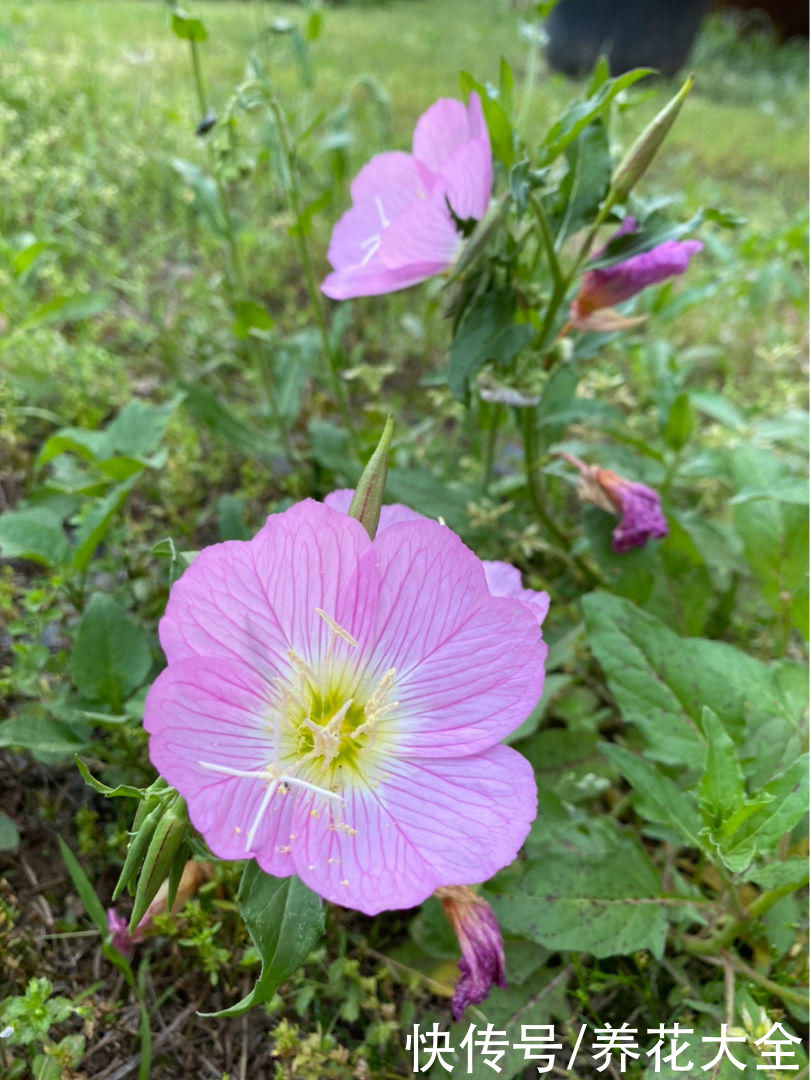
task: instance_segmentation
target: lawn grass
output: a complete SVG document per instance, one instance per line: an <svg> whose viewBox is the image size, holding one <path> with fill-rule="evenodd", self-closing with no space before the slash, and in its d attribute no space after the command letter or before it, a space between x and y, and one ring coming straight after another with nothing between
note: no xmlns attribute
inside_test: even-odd
<svg viewBox="0 0 810 1080"><path fill-rule="evenodd" d="M496 83L501 55L514 70L518 103L529 60L518 9L499 0L401 0L328 6L304 69L280 23L306 28L307 15L297 4L188 1L210 33L200 50L209 105L221 116L211 146L230 146L225 182L238 230L246 293L274 318L279 361L302 373L291 437L307 468L256 447L271 423L259 376L233 326L225 279L226 246L200 219L192 189L173 162L209 167L187 46L170 32L168 7L157 0L6 0L0 15L0 514L41 491L47 471L36 464L42 442L60 426L99 427L132 398L163 402L183 386L209 388L246 427L240 444L209 429L191 409L177 408L165 437L166 460L145 477L80 584L15 562L0 571L0 680L13 713L74 699L66 662L84 599L92 589L112 593L147 632L159 665L155 627L165 604L169 572L152 547L169 535L181 551L250 533L268 512L343 483L339 414L318 366L320 349L290 232L291 214L273 164L274 143L258 111L225 118L252 49L262 58L286 105L303 164L305 201L331 188L332 200L315 215L309 242L318 278L325 273L330 227L349 202L348 181L373 152L408 146L415 118L440 95L457 96L459 68ZM657 432L656 377L675 370L685 386L720 394L744 416L733 432L705 415L671 501L684 520L704 511L719 560L732 536L728 478L717 475L712 454L746 439L759 423L806 406L807 58L803 46L785 46L716 17L707 22L692 59L697 85L641 188L645 201L673 195L672 216L688 219L701 206L721 207L743 219L739 229L702 228L705 249L682 279L638 300L650 326L615 338L583 372L581 391L594 407L609 400L621 407L630 446ZM156 1080L176 1080L179 1059L194 1075L269 1076L321 1080L369 1077L365 1062L380 1053L380 1080L408 1074L401 1036L413 1019L444 1022L457 957L435 901L417 919L392 912L373 922L331 907L326 941L268 1006L242 1021L207 1021L189 1013L223 1007L248 990L257 966L235 906L239 867L218 863L197 904L160 930L172 942L147 953L141 969L156 1042ZM578 593L546 549L536 521L522 511L517 439L505 436L498 482L485 498L463 411L441 383L450 338L439 282L327 311L340 319L361 456L368 451L388 410L398 415L391 476L420 475L445 485L432 516L457 514L480 556L513 560L529 584L554 596L546 637L556 648L560 694L533 763L556 798L555 784L598 824L619 824L624 839L667 851L667 878L684 874L720 894L710 870L675 861L669 839L639 825L630 794L596 751L596 738L623 738L626 730L583 639ZM131 806L89 794L68 759L51 766L9 750L7 800L29 816L24 874L17 865L0 886L0 956L6 948L17 995L30 975L44 973L74 996L103 978L96 1017L114 1036L84 1072L105 1076L135 1051L139 1009L108 964L99 976L97 940L39 941L41 905L69 899L53 924L68 934L87 921L64 873L53 868L53 830L74 844L106 903L122 860ZM689 979L706 977L712 1009L722 1009L723 974L676 951L663 967L647 953L596 961L571 953L548 983L551 1016L661 1015L698 996ZM697 599L728 610L723 639L762 658L805 656L798 632L785 625L777 650L775 617L752 584L736 538L726 594ZM102 732L115 753L94 763L111 782L149 782L151 774L136 704L130 722ZM522 132L531 147L584 84L570 82L540 64ZM676 81L649 81L624 94L611 134L625 147L675 90ZM789 949L797 906L770 915L787 983L801 978L800 963ZM102 293L93 318L57 321L43 307L56 297ZM545 948L520 940L509 957L519 971L547 960ZM779 452L796 465L796 415ZM19 269L20 253L38 240L43 247L29 269ZM180 1016L190 1056L166 1027ZM685 578L696 572L688 537L681 566ZM238 1072L247 1052L263 1071ZM592 748L584 764L578 760L581 739ZM510 994L521 1016L520 984Z"/></svg>

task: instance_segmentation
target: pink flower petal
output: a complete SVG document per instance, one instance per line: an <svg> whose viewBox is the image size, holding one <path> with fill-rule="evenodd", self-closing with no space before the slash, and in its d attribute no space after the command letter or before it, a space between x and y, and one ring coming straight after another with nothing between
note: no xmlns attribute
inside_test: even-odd
<svg viewBox="0 0 810 1080"><path fill-rule="evenodd" d="M261 531L248 542L230 541L204 549L173 587L159 630L161 643L170 663L189 656L240 658L268 678L289 668L287 652L292 647L308 660L327 647L331 634L315 608L332 612L339 593L356 568L358 556L372 543L360 523L309 499L280 514L270 516Z"/></svg>
<svg viewBox="0 0 810 1080"><path fill-rule="evenodd" d="M267 871L281 875L291 873L290 860L279 850L287 843L294 795L276 794L261 817L252 844L246 843L268 785L263 779L242 778L218 772L210 766L246 771L261 771L274 760L271 705L278 694L252 668L235 660L196 657L174 662L154 682L147 695L143 723L150 735L149 758L163 777L184 795L191 820L216 856L236 860L261 850Z"/></svg>
<svg viewBox="0 0 810 1080"><path fill-rule="evenodd" d="M412 145L413 156L433 173L439 173L444 162L468 141L473 138L483 138L486 133L486 128L481 129L483 118L478 100L478 113L472 103L472 98L479 99L472 93L469 111L458 99L440 98L420 116L415 128Z"/></svg>
<svg viewBox="0 0 810 1080"><path fill-rule="evenodd" d="M489 205L493 182L491 149L488 139L470 139L441 165L438 183L442 184L453 211L461 221L471 218L479 219L483 217Z"/></svg>
<svg viewBox="0 0 810 1080"><path fill-rule="evenodd" d="M404 753L419 756L473 753L493 745L520 724L538 700L543 686L543 661L546 651L535 612L520 602L491 596L480 560L447 528L426 520L392 525L377 535L371 552L361 559L358 575L367 581L370 615L345 611L342 618L353 621L356 635L364 644L364 656L372 681L379 680L387 670L395 669L395 697L399 704L383 726Z"/></svg>
<svg viewBox="0 0 810 1080"><path fill-rule="evenodd" d="M429 200L418 200L403 210L382 235L378 256L383 266L390 269L406 268L416 277L425 278L442 272L452 265L462 245L462 240L445 205L442 196Z"/></svg>
<svg viewBox="0 0 810 1080"><path fill-rule="evenodd" d="M482 754L453 760L429 761L386 760L383 774L373 776L367 788L355 783L338 818L331 811L313 818L304 799L296 804L292 848L296 871L305 883L331 901L374 915L382 910L410 907L426 899L440 883L472 884L485 880L515 857L536 814L536 787L531 765L515 751L499 745Z"/></svg>
<svg viewBox="0 0 810 1080"><path fill-rule="evenodd" d="M528 589L523 587L520 572L510 564L504 562L484 560L483 565L485 574L490 591L493 596L501 596L517 599L528 605L536 615L539 624L542 624L547 614L550 603L550 599L547 593Z"/></svg>

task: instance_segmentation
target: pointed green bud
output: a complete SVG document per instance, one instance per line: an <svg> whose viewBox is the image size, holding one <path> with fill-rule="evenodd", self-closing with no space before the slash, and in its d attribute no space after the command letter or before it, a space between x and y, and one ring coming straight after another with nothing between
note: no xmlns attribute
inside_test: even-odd
<svg viewBox="0 0 810 1080"><path fill-rule="evenodd" d="M694 77L690 75L679 91L653 119L635 141L616 171L608 197L608 202L611 206L623 200L646 171L670 130L694 82Z"/></svg>
<svg viewBox="0 0 810 1080"><path fill-rule="evenodd" d="M114 902L124 889L129 886L146 852L149 843L160 818L161 808L160 801L154 797L144 797L139 804L130 835L130 839L125 860L112 896Z"/></svg>
<svg viewBox="0 0 810 1080"><path fill-rule="evenodd" d="M387 475L388 454L393 432L393 417L388 416L381 437L358 482L348 513L360 522L373 540L377 531Z"/></svg>
<svg viewBox="0 0 810 1080"><path fill-rule="evenodd" d="M177 794L163 812L153 832L146 852L135 895L134 905L129 926L129 932L133 933L162 884L169 874L177 853L185 838L188 822L185 801Z"/></svg>

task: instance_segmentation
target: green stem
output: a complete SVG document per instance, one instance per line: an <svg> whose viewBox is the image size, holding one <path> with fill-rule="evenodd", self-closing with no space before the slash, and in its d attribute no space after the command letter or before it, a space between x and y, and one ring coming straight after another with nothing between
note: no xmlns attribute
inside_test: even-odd
<svg viewBox="0 0 810 1080"><path fill-rule="evenodd" d="M279 142L284 160L287 183L287 193L294 220L293 231L300 261L304 274L312 311L321 338L324 354L328 364L336 399L345 423L353 437L357 434L349 408L345 387L340 377L340 357L331 343L322 296L316 281L308 245L300 225L302 209L301 198L294 158L284 115L278 100L272 94L269 99L269 107L273 115L279 136Z"/></svg>
<svg viewBox="0 0 810 1080"><path fill-rule="evenodd" d="M540 200L531 194L529 200L538 222L542 244L548 259L555 290L565 286L559 261L544 209Z"/></svg>
<svg viewBox="0 0 810 1080"><path fill-rule="evenodd" d="M782 1000L801 1006L806 1009L808 1005L808 992L803 993L792 988L784 986L761 974L738 957L725 954L729 962L734 969Z"/></svg>
<svg viewBox="0 0 810 1080"><path fill-rule="evenodd" d="M497 440L503 417L504 410L500 404L496 403L492 406L490 422L485 448L484 492L488 491L493 478L495 454L497 445Z"/></svg>
<svg viewBox="0 0 810 1080"><path fill-rule="evenodd" d="M687 936L682 939L683 947L689 952L696 955L715 955L728 946L750 926L751 922L762 915L781 899L807 884L807 879L799 883L790 883L762 893L748 906L743 917L729 922L725 927L710 938L704 939Z"/></svg>
<svg viewBox="0 0 810 1080"><path fill-rule="evenodd" d="M246 294L245 281L237 234L226 191L211 143L207 142L206 147L210 170L216 184L224 221L228 256L226 267L231 301ZM290 436L281 414L273 383L272 373L269 369L263 350L254 339L249 337L247 341L247 348L252 364L257 371L264 391L272 423L279 432L284 448L289 458L294 461L300 460L292 444ZM203 118L208 112L207 96L198 44L193 38L189 42L194 80L200 113Z"/></svg>
<svg viewBox="0 0 810 1080"><path fill-rule="evenodd" d="M530 500L537 516L556 541L564 546L568 544L568 538L559 528L553 520L549 512L544 490L540 480L537 457L536 435L533 411L528 408L522 408L521 422L522 426L525 469L527 486Z"/></svg>

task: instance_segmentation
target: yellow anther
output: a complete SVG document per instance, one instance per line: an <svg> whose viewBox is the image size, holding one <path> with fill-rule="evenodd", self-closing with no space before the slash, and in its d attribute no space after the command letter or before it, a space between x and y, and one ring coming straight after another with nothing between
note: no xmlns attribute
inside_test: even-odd
<svg viewBox="0 0 810 1080"><path fill-rule="evenodd" d="M315 611L324 621L335 636L339 637L355 648L359 648L359 642L322 609L316 607Z"/></svg>

